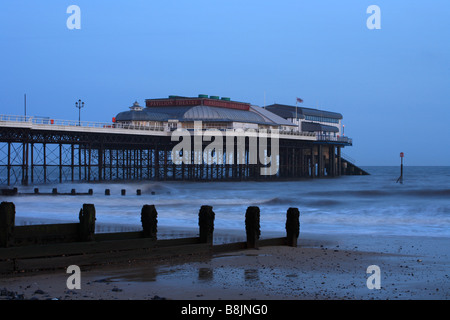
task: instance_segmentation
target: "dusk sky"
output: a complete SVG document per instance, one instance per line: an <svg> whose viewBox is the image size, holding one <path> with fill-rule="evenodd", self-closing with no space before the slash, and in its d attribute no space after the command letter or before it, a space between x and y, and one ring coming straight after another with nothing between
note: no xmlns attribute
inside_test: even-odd
<svg viewBox="0 0 450 320"><path fill-rule="evenodd" d="M343 152L355 159L357 165L400 165L399 152L405 152L405 165L450 165L450 0L418 1L347 0L293 1L231 0L99 1L61 0L57 1L3 0L0 6L0 114L24 115L24 94L27 94L27 115L46 116L56 119L79 119L75 101L82 99L86 105L81 111L81 120L108 122L118 113L127 110L136 99L143 106L146 98L163 98L169 95L196 96L200 94L216 95L261 106L274 103L295 105L296 96L304 100L303 106L338 112L344 115L345 134L353 139L353 146L344 148ZM369 5L377 5L381 10L381 29L368 29L366 22L372 14L366 12ZM66 9L71 5L80 6L80 29L69 29L66 22L71 16Z"/></svg>

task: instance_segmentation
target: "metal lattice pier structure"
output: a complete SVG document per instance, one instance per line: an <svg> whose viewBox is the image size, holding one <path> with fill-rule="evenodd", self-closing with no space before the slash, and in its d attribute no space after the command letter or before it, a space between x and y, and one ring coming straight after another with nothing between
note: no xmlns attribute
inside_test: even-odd
<svg viewBox="0 0 450 320"><path fill-rule="evenodd" d="M250 147L254 141L247 135L244 149L224 150L223 161L219 163L193 161L204 156L203 149L211 142L201 141L201 149L192 148L191 163L175 163L172 159L172 150L179 141L171 141L172 132L156 127L123 127L113 124L55 120L20 116L0 116L0 185L8 185L90 181L139 180L188 180L197 181L257 180L299 179L350 174L364 174L366 173L341 157L341 148L353 144L349 138L332 139L321 137L314 134L300 133L295 134L279 132L279 155L277 159L278 169L275 175L261 175L263 164L252 162ZM266 153L271 153L270 144L257 146L264 147ZM243 161L235 161L239 156Z"/></svg>

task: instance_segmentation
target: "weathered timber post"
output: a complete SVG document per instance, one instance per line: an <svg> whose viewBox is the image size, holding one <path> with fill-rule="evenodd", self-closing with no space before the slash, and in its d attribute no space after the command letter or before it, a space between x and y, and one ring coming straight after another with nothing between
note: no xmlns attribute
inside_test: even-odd
<svg viewBox="0 0 450 320"><path fill-rule="evenodd" d="M402 185L403 183L403 161L404 153L402 152L400 153L401 161L401 168L400 166L401 170L400 169L401 173L400 176L397 180L397 184L399 181Z"/></svg>
<svg viewBox="0 0 450 320"><path fill-rule="evenodd" d="M299 230L300 226L299 221L299 212L298 208L290 208L287 210L286 219L286 226L285 224L287 239L287 244L288 246L297 247L297 241L299 234Z"/></svg>
<svg viewBox="0 0 450 320"><path fill-rule="evenodd" d="M200 242L203 243L207 243L212 244L213 242L213 238L214 224L215 214L212 209L212 206L203 205L200 209L199 214L199 234Z"/></svg>
<svg viewBox="0 0 450 320"><path fill-rule="evenodd" d="M121 195L124 196L126 195L126 189L121 189Z"/></svg>
<svg viewBox="0 0 450 320"><path fill-rule="evenodd" d="M79 227L79 237L80 241L93 241L95 233L95 206L92 204L83 204L82 210L80 208L79 218L80 222Z"/></svg>
<svg viewBox="0 0 450 320"><path fill-rule="evenodd" d="M258 242L260 235L260 211L259 207L253 206L247 207L245 218L245 222L247 241L247 248L258 248Z"/></svg>
<svg viewBox="0 0 450 320"><path fill-rule="evenodd" d="M110 193L110 189L105 189L105 195L108 195L109 197Z"/></svg>
<svg viewBox="0 0 450 320"><path fill-rule="evenodd" d="M145 205L142 207L141 214L141 221L143 229L143 236L146 238L150 238L156 240L157 238L157 213L156 209L154 205Z"/></svg>
<svg viewBox="0 0 450 320"><path fill-rule="evenodd" d="M0 247L8 247L13 245L13 240L15 220L15 207L14 203L10 202L1 202L0 207Z"/></svg>

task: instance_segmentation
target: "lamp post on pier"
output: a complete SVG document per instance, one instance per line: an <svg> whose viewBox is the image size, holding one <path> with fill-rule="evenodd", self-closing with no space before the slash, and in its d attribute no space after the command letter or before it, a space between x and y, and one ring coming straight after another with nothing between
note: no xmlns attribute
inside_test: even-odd
<svg viewBox="0 0 450 320"><path fill-rule="evenodd" d="M79 110L79 121L78 126L81 126L80 116L81 108L85 107L84 106L84 102L80 101L82 100L80 98L77 103L76 101L76 108L80 109Z"/></svg>

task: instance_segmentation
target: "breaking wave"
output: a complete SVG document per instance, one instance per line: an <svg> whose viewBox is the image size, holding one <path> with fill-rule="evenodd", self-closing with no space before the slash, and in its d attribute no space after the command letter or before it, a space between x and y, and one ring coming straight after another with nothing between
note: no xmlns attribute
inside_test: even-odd
<svg viewBox="0 0 450 320"><path fill-rule="evenodd" d="M43 196L32 195L12 197L1 201L13 201L16 205L16 220L22 223L34 223L45 219L64 222L77 222L79 211L83 203L95 203L98 223L140 226L140 211L143 204L154 204L158 212L158 225L169 228L198 227L198 213L201 205L211 205L216 215L215 225L219 228L242 229L246 208L252 205L261 206L261 226L268 231L284 231L284 226L286 211L289 207L299 207L303 232L370 232L450 236L450 182L448 178L450 167L433 171L433 168L421 168L417 170L413 179L405 179L403 184L396 183L392 178L396 170L380 168L372 171L374 175L298 181L274 182L215 182L209 183L175 182L99 183L86 183L37 186L44 192L51 192L52 188L56 187L63 192L70 192L71 188L85 192L91 187L95 193L90 196ZM19 187L19 192L33 193L34 186ZM111 189L111 196L105 196L104 189ZM126 196L121 196L120 190L127 189ZM136 195L136 189L142 189L142 196Z"/></svg>

